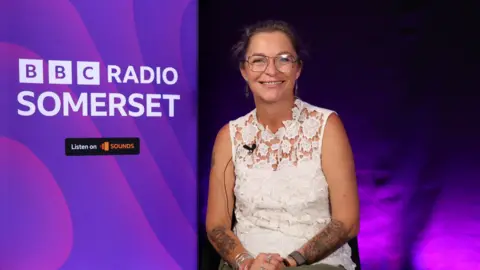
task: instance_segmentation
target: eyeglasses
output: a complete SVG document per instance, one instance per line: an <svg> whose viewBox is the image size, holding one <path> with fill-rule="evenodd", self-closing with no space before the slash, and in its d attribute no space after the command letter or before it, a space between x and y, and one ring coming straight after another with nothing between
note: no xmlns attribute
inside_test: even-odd
<svg viewBox="0 0 480 270"><path fill-rule="evenodd" d="M274 59L274 64L276 68L279 72L285 73L291 71L295 63L299 62L299 59L289 54L283 54L272 57L257 55L250 56L244 61L248 63L250 69L254 72L262 72L266 70L270 62L270 59Z"/></svg>

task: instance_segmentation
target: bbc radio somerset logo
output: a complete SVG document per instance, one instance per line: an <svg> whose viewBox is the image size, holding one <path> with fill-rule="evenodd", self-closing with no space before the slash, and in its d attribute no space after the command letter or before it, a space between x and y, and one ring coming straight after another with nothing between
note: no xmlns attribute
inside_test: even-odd
<svg viewBox="0 0 480 270"><path fill-rule="evenodd" d="M139 138L66 138L65 141L65 154L68 156L86 156L109 155L136 155L140 154L140 142Z"/></svg>
<svg viewBox="0 0 480 270"><path fill-rule="evenodd" d="M67 117L74 114L79 114L83 116L104 117L124 116L135 117L160 117L165 116L174 117L177 103L181 98L180 94L173 94L170 86L175 85L179 79L178 71L172 67L127 66L107 65L102 68L100 62L29 59L19 59L19 83L22 84L22 89L17 96L19 107L17 111L20 116L32 116L37 115L50 116L62 116ZM155 84L161 87L163 94L134 92L127 95L122 93L102 92L102 84L131 84L136 85ZM63 85L71 87L79 87L73 94L66 90L62 93L51 91L52 85ZM30 91L32 84L45 86L43 91Z"/></svg>

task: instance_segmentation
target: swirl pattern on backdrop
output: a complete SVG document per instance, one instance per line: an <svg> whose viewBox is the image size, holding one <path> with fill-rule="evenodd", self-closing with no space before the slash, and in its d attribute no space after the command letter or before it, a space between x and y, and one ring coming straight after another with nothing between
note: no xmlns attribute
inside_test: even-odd
<svg viewBox="0 0 480 270"><path fill-rule="evenodd" d="M45 0L41 1L7 0L0 3L0 26L0 47L0 99L2 103L0 107L0 193L0 269L36 270L71 269L107 270L130 269L196 269L197 246L196 179L197 90L196 85L197 35L196 2L188 0L168 1L94 0ZM47 116L38 113L28 116L20 116L18 110L23 108L17 99L18 93L27 90L37 95L48 90L61 96L68 92L75 102L85 93L101 92L107 94L116 93L128 96L133 93L178 95L173 116L168 112L172 109L168 101L160 101L161 117L108 115L104 117L82 115L81 111ZM46 64L49 60L75 61L92 61L100 64L100 85L58 84L27 84L19 82L19 59L42 59L45 65L44 78L48 80ZM64 139L70 137L139 137L141 142L141 154L137 156L119 156L65 157ZM126 69L129 65L138 71L140 67L172 67L178 72L178 80L175 84L157 83L110 83L105 75L110 64ZM52 109L53 101L45 99L45 108Z"/></svg>

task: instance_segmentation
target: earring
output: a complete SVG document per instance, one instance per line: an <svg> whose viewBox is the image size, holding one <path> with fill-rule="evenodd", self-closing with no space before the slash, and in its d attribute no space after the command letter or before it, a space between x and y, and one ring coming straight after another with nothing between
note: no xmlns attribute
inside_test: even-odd
<svg viewBox="0 0 480 270"><path fill-rule="evenodd" d="M295 92L294 93L295 97L298 97L298 83L296 80L295 85L295 91L294 89Z"/></svg>
<svg viewBox="0 0 480 270"><path fill-rule="evenodd" d="M246 84L245 89L245 97L248 98L249 96L250 91L249 88L248 84Z"/></svg>

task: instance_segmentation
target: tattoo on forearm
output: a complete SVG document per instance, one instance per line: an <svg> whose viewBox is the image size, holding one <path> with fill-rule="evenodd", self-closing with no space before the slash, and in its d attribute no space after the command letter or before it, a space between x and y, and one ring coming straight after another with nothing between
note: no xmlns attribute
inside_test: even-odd
<svg viewBox="0 0 480 270"><path fill-rule="evenodd" d="M225 226L223 226L215 228L208 233L209 238L217 249L221 257L226 260L229 260L229 256L232 255L233 252L237 246L237 244L235 240L232 236L228 235L227 230Z"/></svg>
<svg viewBox="0 0 480 270"><path fill-rule="evenodd" d="M349 231L343 222L336 220L332 220L322 231L313 238L302 248L305 258L309 264L320 261L332 253L339 248L349 240Z"/></svg>

